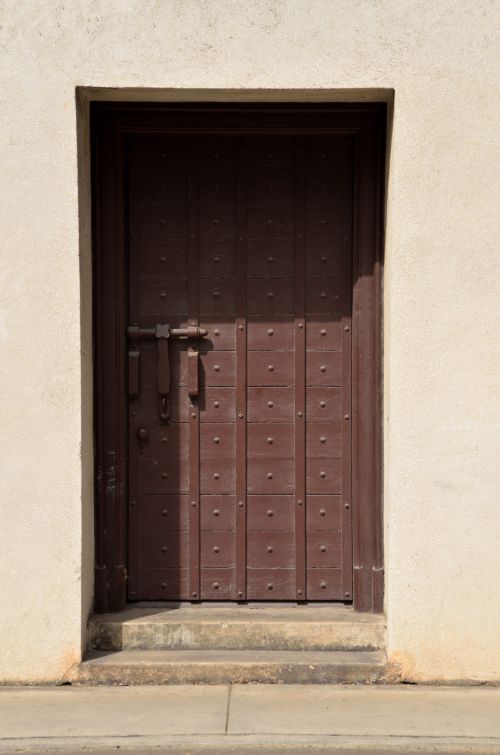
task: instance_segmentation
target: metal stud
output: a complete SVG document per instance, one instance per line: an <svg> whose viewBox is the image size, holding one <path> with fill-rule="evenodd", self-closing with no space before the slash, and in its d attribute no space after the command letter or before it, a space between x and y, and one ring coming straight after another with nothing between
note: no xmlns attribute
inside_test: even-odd
<svg viewBox="0 0 500 755"><path fill-rule="evenodd" d="M243 413L239 413L238 416L241 420L242 419L244 418L244 414Z"/></svg>
<svg viewBox="0 0 500 755"><path fill-rule="evenodd" d="M197 506L197 502L195 501L191 501L191 505L192 507L196 507Z"/></svg>
<svg viewBox="0 0 500 755"><path fill-rule="evenodd" d="M193 412L191 415L192 418L195 419L197 415L196 416L196 412Z"/></svg>
<svg viewBox="0 0 500 755"><path fill-rule="evenodd" d="M320 298L325 299L327 298L327 293L325 292L321 292L320 294Z"/></svg>
<svg viewBox="0 0 500 755"><path fill-rule="evenodd" d="M215 408L219 408L220 404L220 402L218 401L214 401L213 404Z"/></svg>
<svg viewBox="0 0 500 755"><path fill-rule="evenodd" d="M320 588L322 589L326 589L327 586L325 582L321 582L320 584Z"/></svg>
<svg viewBox="0 0 500 755"><path fill-rule="evenodd" d="M267 404L268 407L271 408L275 405L274 404L272 401L268 401Z"/></svg>
<svg viewBox="0 0 500 755"><path fill-rule="evenodd" d="M238 326L238 330L242 331L244 330L244 326L241 324L239 325Z"/></svg>
<svg viewBox="0 0 500 755"><path fill-rule="evenodd" d="M218 255L217 255L213 257L213 262L215 263L219 263L221 261L221 257Z"/></svg>
<svg viewBox="0 0 500 755"><path fill-rule="evenodd" d="M268 546L267 548L267 552L270 553L274 552L273 551L273 547L272 546Z"/></svg>
<svg viewBox="0 0 500 755"><path fill-rule="evenodd" d="M267 333L270 337L271 336L274 334L274 330L271 328L270 327L267 331Z"/></svg>
<svg viewBox="0 0 500 755"><path fill-rule="evenodd" d="M215 509L213 512L214 516L218 516L220 515L220 511L219 509Z"/></svg>
<svg viewBox="0 0 500 755"><path fill-rule="evenodd" d="M303 500L302 499L298 499L297 502L297 503L299 506L303 504Z"/></svg>
<svg viewBox="0 0 500 755"><path fill-rule="evenodd" d="M166 292L161 292L160 294L160 298L165 299L167 296Z"/></svg>
<svg viewBox="0 0 500 755"><path fill-rule="evenodd" d="M326 406L326 401L320 401L320 406L323 408L327 407Z"/></svg>
<svg viewBox="0 0 500 755"><path fill-rule="evenodd" d="M241 598L243 597L243 593L242 591L238 591L237 595L240 599Z"/></svg>
<svg viewBox="0 0 500 755"><path fill-rule="evenodd" d="M218 329L214 329L214 334L215 336L219 336L220 334L220 330Z"/></svg>
<svg viewBox="0 0 500 755"><path fill-rule="evenodd" d="M244 502L243 501L239 501L238 504L239 507L243 507L244 506Z"/></svg>
<svg viewBox="0 0 500 755"><path fill-rule="evenodd" d="M196 593L198 592L193 591L192 593L192 597L195 598L196 598L198 594Z"/></svg>
<svg viewBox="0 0 500 755"><path fill-rule="evenodd" d="M299 329L303 329L304 325L303 323L299 323L298 326Z"/></svg>
<svg viewBox="0 0 500 755"><path fill-rule="evenodd" d="M220 367L219 365L215 365L214 364L213 369L215 372L219 372L220 371Z"/></svg>
<svg viewBox="0 0 500 755"><path fill-rule="evenodd" d="M213 475L213 477L215 480L219 480L220 478L220 474L216 472Z"/></svg>
<svg viewBox="0 0 500 755"><path fill-rule="evenodd" d="M166 437L162 437L161 440L162 443L164 444L168 442L168 438Z"/></svg>
<svg viewBox="0 0 500 755"><path fill-rule="evenodd" d="M214 443L218 444L219 442L220 444L220 438L216 436L216 437L213 438Z"/></svg>
<svg viewBox="0 0 500 755"><path fill-rule="evenodd" d="M268 292L267 297L270 299L274 298L274 293L272 292Z"/></svg>
<svg viewBox="0 0 500 755"><path fill-rule="evenodd" d="M167 509L163 509L161 513L162 513L162 516L166 517L168 515L168 511Z"/></svg>
<svg viewBox="0 0 500 755"><path fill-rule="evenodd" d="M164 471L161 475L162 479L166 479L168 478L168 474L165 472Z"/></svg>
<svg viewBox="0 0 500 755"><path fill-rule="evenodd" d="M166 262L166 258L167 257L163 256L160 258L160 262L164 263Z"/></svg>
<svg viewBox="0 0 500 755"><path fill-rule="evenodd" d="M161 588L164 589L168 588L167 587L167 583L163 582L161 584Z"/></svg>
<svg viewBox="0 0 500 755"><path fill-rule="evenodd" d="M303 592L301 589L298 589L297 591L297 595L300 596L302 596Z"/></svg>
<svg viewBox="0 0 500 755"><path fill-rule="evenodd" d="M131 501L131 506L136 506L136 501L134 500Z"/></svg>
<svg viewBox="0 0 500 755"><path fill-rule="evenodd" d="M164 554L167 550L167 547L166 546L162 546L161 549L161 550Z"/></svg>
<svg viewBox="0 0 500 755"><path fill-rule="evenodd" d="M345 414L344 417L345 420L349 420L350 419L350 415L349 414Z"/></svg>
<svg viewBox="0 0 500 755"><path fill-rule="evenodd" d="M321 263L327 263L328 259L326 256L322 256L320 259Z"/></svg>
<svg viewBox="0 0 500 755"><path fill-rule="evenodd" d="M348 598L350 597L350 592L345 592L345 597Z"/></svg>
<svg viewBox="0 0 500 755"><path fill-rule="evenodd" d="M302 417L303 416L303 412L302 411L298 411L297 414L298 417Z"/></svg>
<svg viewBox="0 0 500 755"><path fill-rule="evenodd" d="M275 257L271 256L268 256L267 261L269 263L274 263L275 261Z"/></svg>
<svg viewBox="0 0 500 755"><path fill-rule="evenodd" d="M213 548L213 552L215 553L219 553L220 551L220 550L219 546L214 546Z"/></svg>
<svg viewBox="0 0 500 755"><path fill-rule="evenodd" d="M272 365L268 365L268 371L273 372L274 370L274 366Z"/></svg>
<svg viewBox="0 0 500 755"><path fill-rule="evenodd" d="M319 369L321 370L319 371L323 373L326 372L326 367L325 365L321 365Z"/></svg>
<svg viewBox="0 0 500 755"><path fill-rule="evenodd" d="M348 509L350 508L350 504L346 502L344 505L344 508Z"/></svg>
<svg viewBox="0 0 500 755"><path fill-rule="evenodd" d="M213 293L213 297L218 298L220 296L220 292L218 290L214 290Z"/></svg>
<svg viewBox="0 0 500 755"><path fill-rule="evenodd" d="M267 218L267 223L268 225L272 225L273 221L270 217L268 220Z"/></svg>
<svg viewBox="0 0 500 755"><path fill-rule="evenodd" d="M327 550L325 545L321 545L320 547L320 551L322 552L326 552L326 550Z"/></svg>
<svg viewBox="0 0 500 755"><path fill-rule="evenodd" d="M267 479L272 479L273 477L273 473L269 472L267 474Z"/></svg>
<svg viewBox="0 0 500 755"><path fill-rule="evenodd" d="M212 585L213 589L218 590L220 588L220 584L218 582L214 582Z"/></svg>
<svg viewBox="0 0 500 755"><path fill-rule="evenodd" d="M327 478L326 477L326 472L322 471L320 473L320 477L323 479Z"/></svg>
<svg viewBox="0 0 500 755"><path fill-rule="evenodd" d="M275 441L274 440L272 437L268 437L267 439L267 443L270 444L271 444Z"/></svg>
<svg viewBox="0 0 500 755"><path fill-rule="evenodd" d="M344 331L349 332L350 328L350 327L346 325L345 327L344 325Z"/></svg>
<svg viewBox="0 0 500 755"><path fill-rule="evenodd" d="M321 509L320 512L320 516L324 516L326 515L326 511L325 509Z"/></svg>
<svg viewBox="0 0 500 755"><path fill-rule="evenodd" d="M267 516L270 517L272 517L274 513L272 510L268 510L267 512Z"/></svg>
<svg viewBox="0 0 500 755"><path fill-rule="evenodd" d="M273 588L273 584L272 583L268 583L267 585L267 589L270 590L274 589Z"/></svg>
<svg viewBox="0 0 500 755"><path fill-rule="evenodd" d="M320 331L320 335L323 336L324 336L328 333L327 332L325 329L321 329Z"/></svg>

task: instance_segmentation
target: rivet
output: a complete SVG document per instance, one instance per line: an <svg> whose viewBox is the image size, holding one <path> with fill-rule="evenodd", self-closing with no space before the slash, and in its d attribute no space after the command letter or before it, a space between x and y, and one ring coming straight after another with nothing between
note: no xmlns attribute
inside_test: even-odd
<svg viewBox="0 0 500 755"><path fill-rule="evenodd" d="M324 336L328 333L327 332L325 329L321 329L320 331L320 335L323 336Z"/></svg>
<svg viewBox="0 0 500 755"><path fill-rule="evenodd" d="M166 224L166 220L165 219L161 219L160 221L160 225L163 226Z"/></svg>
<svg viewBox="0 0 500 755"><path fill-rule="evenodd" d="M273 256L268 256L267 261L267 262L272 263L276 262L275 261L275 257Z"/></svg>
<svg viewBox="0 0 500 755"><path fill-rule="evenodd" d="M213 297L218 298L220 296L220 292L218 290L214 290L216 291L213 291Z"/></svg>
<svg viewBox="0 0 500 755"><path fill-rule="evenodd" d="M161 292L160 294L160 298L165 299L167 296L166 292Z"/></svg>
<svg viewBox="0 0 500 755"><path fill-rule="evenodd" d="M218 159L219 157L219 152L218 154L217 152L213 154L214 159Z"/></svg>
<svg viewBox="0 0 500 755"><path fill-rule="evenodd" d="M324 373L325 371L326 373L326 366L322 365L320 367L320 372Z"/></svg>
<svg viewBox="0 0 500 755"><path fill-rule="evenodd" d="M196 412L193 412L191 415L191 416L193 419L196 418L197 414L196 416Z"/></svg>
<svg viewBox="0 0 500 755"><path fill-rule="evenodd" d="M305 326L304 325L303 323L299 323L298 326L299 329L301 329Z"/></svg>
<svg viewBox="0 0 500 755"><path fill-rule="evenodd" d="M168 478L168 474L165 472L164 471L161 475L162 479L166 479Z"/></svg>
<svg viewBox="0 0 500 755"><path fill-rule="evenodd" d="M300 588L298 591L297 589L297 595L300 596L304 593L303 592Z"/></svg>
<svg viewBox="0 0 500 755"><path fill-rule="evenodd" d="M218 408L220 406L220 402L218 401L214 401L213 404L215 408Z"/></svg>
<svg viewBox="0 0 500 755"><path fill-rule="evenodd" d="M192 597L195 598L197 597L197 592L192 591L194 592L192 592Z"/></svg>
<svg viewBox="0 0 500 755"><path fill-rule="evenodd" d="M326 407L326 403L325 401L321 401L320 404L321 407L324 408Z"/></svg>
<svg viewBox="0 0 500 755"><path fill-rule="evenodd" d="M239 507L243 507L244 506L244 502L243 501L239 501L238 504Z"/></svg>
<svg viewBox="0 0 500 755"><path fill-rule="evenodd" d="M303 504L303 500L302 499L298 499L297 502L298 505L302 505Z"/></svg>
<svg viewBox="0 0 500 755"><path fill-rule="evenodd" d="M327 298L327 296L326 292L321 292L320 294L320 298L325 299Z"/></svg>
<svg viewBox="0 0 500 755"><path fill-rule="evenodd" d="M320 441L321 443L325 443L327 439L326 436L320 436Z"/></svg>
<svg viewBox="0 0 500 755"><path fill-rule="evenodd" d="M267 472L267 479L272 479L273 477L273 473L269 472L268 474Z"/></svg>
<svg viewBox="0 0 500 755"><path fill-rule="evenodd" d="M298 417L302 417L303 416L303 412L302 411L298 411L297 414Z"/></svg>
<svg viewBox="0 0 500 755"><path fill-rule="evenodd" d="M244 327L241 323L238 327L238 330L242 331L244 328Z"/></svg>
<svg viewBox="0 0 500 755"><path fill-rule="evenodd" d="M267 548L267 552L270 553L274 552L273 551L273 547L272 546L268 546Z"/></svg>
<svg viewBox="0 0 500 755"><path fill-rule="evenodd" d="M243 593L242 591L238 591L237 596L241 598L243 597Z"/></svg>
<svg viewBox="0 0 500 755"><path fill-rule="evenodd" d="M164 436L164 437L161 438L161 442L165 444L166 443L168 442L168 438Z"/></svg>
<svg viewBox="0 0 500 755"><path fill-rule="evenodd" d="M329 259L325 256L322 256L320 259L320 260L322 263L326 263L328 260Z"/></svg>
<svg viewBox="0 0 500 755"><path fill-rule="evenodd" d="M167 509L163 509L161 513L162 513L162 516L166 517L168 515L168 511Z"/></svg>
<svg viewBox="0 0 500 755"><path fill-rule="evenodd" d="M217 255L213 257L213 262L215 263L219 263L221 261L221 257Z"/></svg>
<svg viewBox="0 0 500 755"><path fill-rule="evenodd" d="M272 225L273 221L273 220L269 218L268 220L267 218L267 223L268 225Z"/></svg>
<svg viewBox="0 0 500 755"><path fill-rule="evenodd" d="M215 329L214 331L214 335L217 336L221 335L220 334L220 330L219 329Z"/></svg>
<svg viewBox="0 0 500 755"><path fill-rule="evenodd" d="M130 594L131 596L135 596L136 594L136 592L132 590L131 589Z"/></svg>
<svg viewBox="0 0 500 755"><path fill-rule="evenodd" d="M212 220L212 224L215 225L219 224L220 220L216 218Z"/></svg>
<svg viewBox="0 0 500 755"><path fill-rule="evenodd" d="M345 597L348 598L350 597L350 592L345 592Z"/></svg>
<svg viewBox="0 0 500 755"><path fill-rule="evenodd" d="M272 292L268 292L267 297L270 299L274 298L274 293Z"/></svg>
<svg viewBox="0 0 500 755"><path fill-rule="evenodd" d="M320 472L320 476L322 479L326 478L326 472L322 471Z"/></svg>
<svg viewBox="0 0 500 755"><path fill-rule="evenodd" d="M218 473L214 473L213 476L214 479L216 480L220 479L220 474Z"/></svg>
<svg viewBox="0 0 500 755"><path fill-rule="evenodd" d="M214 588L212 589L218 590L220 586L219 584L220 583L214 582L212 586Z"/></svg>
<svg viewBox="0 0 500 755"><path fill-rule="evenodd" d="M274 334L274 330L271 328L270 327L267 331L267 334L271 336Z"/></svg>
<svg viewBox="0 0 500 755"><path fill-rule="evenodd" d="M344 417L345 420L349 420L350 419L350 415L349 414L345 414Z"/></svg>
<svg viewBox="0 0 500 755"><path fill-rule="evenodd" d="M268 407L271 408L275 405L274 404L272 401L268 401L267 404Z"/></svg>
<svg viewBox="0 0 500 755"><path fill-rule="evenodd" d="M161 262L164 263L166 262L166 257L164 256L163 255L160 259Z"/></svg>
<svg viewBox="0 0 500 755"><path fill-rule="evenodd" d="M320 551L322 552L326 552L326 547L325 545L321 545L320 547Z"/></svg>
<svg viewBox="0 0 500 755"><path fill-rule="evenodd" d="M272 365L268 365L268 371L273 372L274 370L274 366Z"/></svg>
<svg viewBox="0 0 500 755"><path fill-rule="evenodd" d="M350 329L350 327L346 325L345 327L344 325L344 331L348 332Z"/></svg>
<svg viewBox="0 0 500 755"><path fill-rule="evenodd" d="M163 582L161 584L161 588L164 589L168 588L167 587L167 583Z"/></svg>
<svg viewBox="0 0 500 755"><path fill-rule="evenodd" d="M131 501L131 506L136 506L136 501L134 500Z"/></svg>
<svg viewBox="0 0 500 755"><path fill-rule="evenodd" d="M162 546L161 549L161 550L164 554L167 550L167 547L166 546Z"/></svg>
<svg viewBox="0 0 500 755"><path fill-rule="evenodd" d="M220 444L220 438L216 436L216 437L213 438L214 443L218 444L219 442Z"/></svg>
<svg viewBox="0 0 500 755"><path fill-rule="evenodd" d="M326 585L327 586L325 582L321 582L320 584L320 588L322 589L326 589Z"/></svg>
<svg viewBox="0 0 500 755"><path fill-rule="evenodd" d="M191 501L191 505L192 507L196 507L197 506L197 502L195 501Z"/></svg>
<svg viewBox="0 0 500 755"><path fill-rule="evenodd" d="M220 514L220 510L216 509L213 512L214 516L219 516Z"/></svg>
<svg viewBox="0 0 500 755"><path fill-rule="evenodd" d="M220 366L218 365L214 365L213 368L214 371L219 372L220 370Z"/></svg>
<svg viewBox="0 0 500 755"><path fill-rule="evenodd" d="M239 413L238 416L241 420L242 419L244 418L244 414L243 413Z"/></svg>
<svg viewBox="0 0 500 755"><path fill-rule="evenodd" d="M219 553L220 551L220 550L219 546L214 546L213 548L213 552L215 553Z"/></svg>
<svg viewBox="0 0 500 755"><path fill-rule="evenodd" d="M136 417L136 412L131 412L131 417Z"/></svg>
<svg viewBox="0 0 500 755"><path fill-rule="evenodd" d="M297 236L298 239L302 239L302 233L298 233Z"/></svg>
<svg viewBox="0 0 500 755"><path fill-rule="evenodd" d="M320 516L324 516L326 515L326 511L325 509L321 509L320 512Z"/></svg>
<svg viewBox="0 0 500 755"><path fill-rule="evenodd" d="M273 511L272 510L268 510L267 512L267 516L270 517L274 516L273 515Z"/></svg>
<svg viewBox="0 0 500 755"><path fill-rule="evenodd" d="M346 502L344 505L345 508L348 509L350 508L350 504Z"/></svg>
<svg viewBox="0 0 500 755"><path fill-rule="evenodd" d="M274 440L272 437L268 437L267 439L267 443L270 444L271 444L275 441Z"/></svg>
<svg viewBox="0 0 500 755"><path fill-rule="evenodd" d="M323 218L320 220L320 224L324 226L325 224L326 226L326 222L327 222L325 218Z"/></svg>
<svg viewBox="0 0 500 755"><path fill-rule="evenodd" d="M273 588L273 584L272 583L268 583L267 585L267 589L270 590L274 589Z"/></svg>

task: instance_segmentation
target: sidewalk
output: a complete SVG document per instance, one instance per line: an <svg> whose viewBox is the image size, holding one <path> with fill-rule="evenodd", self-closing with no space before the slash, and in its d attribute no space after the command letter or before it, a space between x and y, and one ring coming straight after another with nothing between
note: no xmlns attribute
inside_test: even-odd
<svg viewBox="0 0 500 755"><path fill-rule="evenodd" d="M426 753L500 753L500 688L352 686L238 685L228 686L187 686L0 688L0 753L76 753L132 753L163 752L184 754L276 752L287 753Z"/></svg>

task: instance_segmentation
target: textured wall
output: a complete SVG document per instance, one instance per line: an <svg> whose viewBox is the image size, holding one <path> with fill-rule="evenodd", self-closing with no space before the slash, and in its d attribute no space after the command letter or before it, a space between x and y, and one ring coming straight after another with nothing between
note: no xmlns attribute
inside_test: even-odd
<svg viewBox="0 0 500 755"><path fill-rule="evenodd" d="M2 386L0 580L3 607L0 632L0 679L35 680L59 679L80 656L82 632L91 598L92 536L91 487L90 297L86 193L78 194L76 87L136 87L207 90L282 89L310 90L309 98L347 98L335 89L394 88L395 94L388 202L385 283L385 513L389 651L402 660L409 679L500 679L498 575L500 571L498 468L500 455L498 214L493 190L498 189L498 62L494 34L497 3L484 0L417 2L410 0L123 0L59 2L3 0L1 14L2 81L0 91L2 117L0 166L3 192L1 213L0 368ZM86 161L81 160L80 186L87 186ZM308 98L299 92L269 96ZM192 95L170 92L165 98Z"/></svg>

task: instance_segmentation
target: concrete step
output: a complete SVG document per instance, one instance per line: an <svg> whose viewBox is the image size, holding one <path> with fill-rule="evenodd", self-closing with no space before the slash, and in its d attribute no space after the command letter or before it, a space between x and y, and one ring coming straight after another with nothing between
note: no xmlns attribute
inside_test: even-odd
<svg viewBox="0 0 500 755"><path fill-rule="evenodd" d="M174 608L160 608L144 607L132 608L120 613L97 615L91 618L89 629L89 648L96 650L260 650L299 650L304 651L329 650L380 650L385 648L385 620L383 616L357 613L348 607L327 605L323 606L197 606L187 605Z"/></svg>
<svg viewBox="0 0 500 755"><path fill-rule="evenodd" d="M385 653L378 651L342 651L202 650L134 650L109 653L92 651L79 667L71 681L76 684L130 685L139 684L217 684L257 682L295 684L350 684L393 683L398 681L397 670L388 666Z"/></svg>

